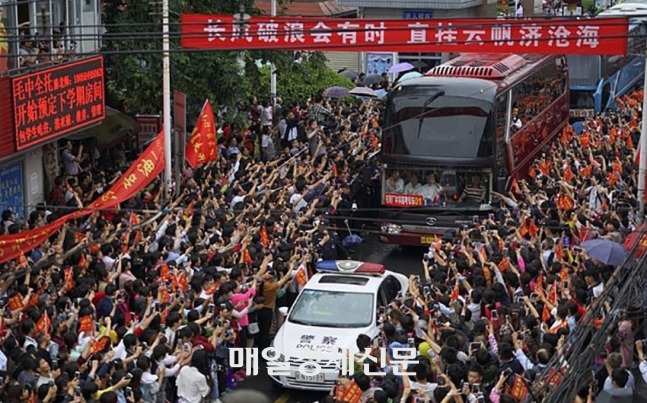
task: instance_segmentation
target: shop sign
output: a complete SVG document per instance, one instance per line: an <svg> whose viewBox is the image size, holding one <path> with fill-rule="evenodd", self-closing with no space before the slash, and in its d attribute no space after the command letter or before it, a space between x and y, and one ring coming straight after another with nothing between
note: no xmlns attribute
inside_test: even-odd
<svg viewBox="0 0 647 403"><path fill-rule="evenodd" d="M17 150L21 150L60 136L71 131L80 129L101 121L105 118L105 102L103 58L99 56L64 64L13 78L12 84L14 119L14 130Z"/></svg>

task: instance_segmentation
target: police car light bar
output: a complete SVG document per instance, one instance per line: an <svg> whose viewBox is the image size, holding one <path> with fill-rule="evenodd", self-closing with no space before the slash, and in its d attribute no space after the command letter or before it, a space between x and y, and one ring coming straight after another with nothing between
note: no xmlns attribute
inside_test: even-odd
<svg viewBox="0 0 647 403"><path fill-rule="evenodd" d="M329 260L316 263L316 267L317 271L324 272L334 272L346 274L384 275L385 271L385 267L381 264L371 263L349 260Z"/></svg>

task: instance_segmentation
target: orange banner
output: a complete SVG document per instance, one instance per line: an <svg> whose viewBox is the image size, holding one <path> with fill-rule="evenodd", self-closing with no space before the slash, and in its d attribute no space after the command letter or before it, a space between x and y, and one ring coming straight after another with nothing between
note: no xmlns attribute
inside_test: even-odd
<svg viewBox="0 0 647 403"><path fill-rule="evenodd" d="M80 318L79 319L79 332L90 332L92 331L94 327L94 323L93 319L91 315L87 315Z"/></svg>
<svg viewBox="0 0 647 403"><path fill-rule="evenodd" d="M164 136L160 132L157 137L153 140L140 156L109 190L104 193L96 200L86 207L83 211L79 212L82 215L88 214L96 210L102 210L111 208L131 198L154 180L163 170L165 166L164 149Z"/></svg>
<svg viewBox="0 0 647 403"><path fill-rule="evenodd" d="M83 209L64 216L42 227L10 235L0 235L0 263L18 258L23 253L31 250L44 242L62 226L67 221L85 216L97 210L109 209L131 198L153 181L162 171L165 167L164 150L164 138L161 132L140 156L109 190L102 194L99 198Z"/></svg>
<svg viewBox="0 0 647 403"><path fill-rule="evenodd" d="M0 236L0 264L10 260L18 258L25 252L34 249L43 243L67 221L67 217L62 217L42 227L26 231L16 234Z"/></svg>
<svg viewBox="0 0 647 403"><path fill-rule="evenodd" d="M214 115L209 100L206 100L186 147L185 154L185 158L188 164L194 169L198 166L211 161L217 158L217 150L215 124Z"/></svg>

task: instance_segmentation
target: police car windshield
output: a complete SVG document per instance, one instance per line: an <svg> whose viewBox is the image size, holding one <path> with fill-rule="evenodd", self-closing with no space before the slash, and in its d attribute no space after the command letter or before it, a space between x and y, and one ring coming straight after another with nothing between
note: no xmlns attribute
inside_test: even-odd
<svg viewBox="0 0 647 403"><path fill-rule="evenodd" d="M374 319L373 294L369 293L360 293L336 291L305 289L298 298L289 316L288 321L298 324L313 326L337 328L357 328L369 326Z"/></svg>

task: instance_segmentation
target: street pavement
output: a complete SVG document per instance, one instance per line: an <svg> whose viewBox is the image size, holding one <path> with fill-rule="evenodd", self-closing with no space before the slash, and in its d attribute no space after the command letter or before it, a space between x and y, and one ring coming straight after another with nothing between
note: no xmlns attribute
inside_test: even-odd
<svg viewBox="0 0 647 403"><path fill-rule="evenodd" d="M353 258L362 261L383 263L387 269L404 274L417 274L422 275L422 256L425 251L423 248L401 247L390 245L385 245L378 242L375 234L365 237L366 242L358 248ZM307 403L322 402L327 393L320 393L283 389L274 386L267 374L265 368L259 368L259 375L249 377L239 384L238 388L258 390L262 392L271 398L274 403Z"/></svg>

